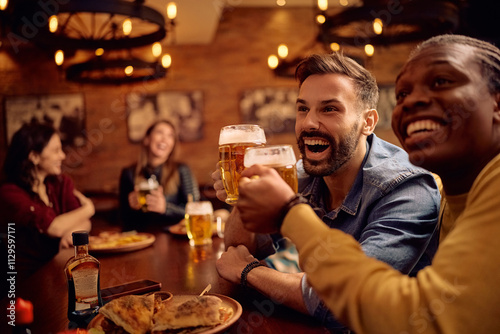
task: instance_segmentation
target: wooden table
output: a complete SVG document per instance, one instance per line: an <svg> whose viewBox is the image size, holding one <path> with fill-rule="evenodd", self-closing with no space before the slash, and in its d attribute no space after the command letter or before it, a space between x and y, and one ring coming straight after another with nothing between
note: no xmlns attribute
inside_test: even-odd
<svg viewBox="0 0 500 334"><path fill-rule="evenodd" d="M223 241L214 236L212 246L201 248L194 248L189 245L187 237L161 232L155 233L156 241L151 247L132 252L115 254L96 254L95 257L101 262L101 288L104 288L141 279L151 279L162 283L162 290L178 294L199 294L209 282L213 285L210 293L223 294L236 300L243 306L243 315L226 333L271 333L275 334L286 333L328 333L328 331L317 324L310 318L278 304L249 289L243 289L220 278L214 265L224 248ZM33 334L54 334L67 328L67 289L63 269L67 260L74 254L72 248L62 251L26 282L16 284L16 296L32 301L34 306L34 323L32 327ZM4 321L0 321L0 333L11 333L11 328ZM1 306L3 310L9 300L4 298Z"/></svg>

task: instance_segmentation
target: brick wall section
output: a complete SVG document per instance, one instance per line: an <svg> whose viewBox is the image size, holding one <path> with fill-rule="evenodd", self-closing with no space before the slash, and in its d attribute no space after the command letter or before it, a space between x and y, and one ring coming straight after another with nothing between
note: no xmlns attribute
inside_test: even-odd
<svg viewBox="0 0 500 334"><path fill-rule="evenodd" d="M234 7L224 11L213 44L197 46L174 46L167 48L173 59L173 65L166 78L153 82L116 86L89 85L66 82L55 67L52 56L32 47L23 46L20 52L15 54L4 47L0 51L0 98L15 95L73 93L82 92L85 98L86 126L89 137L87 145L68 156L66 171L72 176L78 188L84 191L96 191L117 192L119 175L121 168L135 161L138 153L138 145L129 142L127 136L125 97L129 92L146 92L198 90L203 91L204 107L204 138L198 142L182 143L183 160L191 166L201 184L211 183L210 175L218 159L217 143L219 130L222 126L241 122L238 103L242 92L247 89L272 86L281 87L297 87L294 79L276 78L267 67L267 56L275 51L278 44L283 42L288 44L292 56L296 56L300 49L311 42L314 36L313 13L311 9L278 9L242 8ZM392 83L412 46L405 46L377 49L377 53L367 65L381 83ZM0 108L0 160L3 164L6 149L3 102ZM295 143L294 134L283 134L269 136L268 143ZM392 142L397 143L391 130L379 130L378 134Z"/></svg>

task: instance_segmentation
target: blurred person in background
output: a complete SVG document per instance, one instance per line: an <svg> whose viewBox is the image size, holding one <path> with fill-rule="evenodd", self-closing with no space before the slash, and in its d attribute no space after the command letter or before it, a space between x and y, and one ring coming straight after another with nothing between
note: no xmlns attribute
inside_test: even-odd
<svg viewBox="0 0 500 334"><path fill-rule="evenodd" d="M62 163L65 158L60 137L52 125L41 123L35 119L25 124L13 135L3 167L0 189L0 218L3 234L15 229L15 269L20 279L24 279L33 273L40 267L55 256L61 248L72 247L72 232L78 230L91 231L91 223L90 218L96 213L92 201L74 188L74 184L70 177L62 173Z"/></svg>
<svg viewBox="0 0 500 334"><path fill-rule="evenodd" d="M178 136L174 124L168 120L160 120L155 122L148 128L142 141L140 154L138 162L122 170L120 178L119 189L120 214L124 230L137 230L142 231L153 228L162 228L166 226L176 224L184 218L185 206L190 198L196 202L201 198L197 181L187 165L178 161L176 155ZM153 180L149 182L158 182L158 187L145 196L145 203L139 203L139 183L145 180Z"/></svg>

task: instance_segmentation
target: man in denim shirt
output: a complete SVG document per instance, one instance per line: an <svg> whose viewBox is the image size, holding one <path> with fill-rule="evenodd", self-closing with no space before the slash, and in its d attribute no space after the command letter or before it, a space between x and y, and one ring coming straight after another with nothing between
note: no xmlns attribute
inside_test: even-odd
<svg viewBox="0 0 500 334"><path fill-rule="evenodd" d="M350 234L360 242L366 254L386 262L403 273L411 275L430 263L437 247L437 221L439 209L439 193L434 177L423 169L413 166L403 150L376 137L373 133L378 117L375 107L378 97L377 85L370 73L352 60L335 53L330 55L314 55L299 64L296 75L300 82L300 88L297 105L296 136L302 159L299 164L300 178L299 192L328 226L340 229ZM330 328L343 327L330 314L307 282L307 277L302 273L285 273L263 266L246 266L257 259L250 254L262 259L273 253L280 236L256 235L243 229L238 208L246 206L241 198L226 225L225 242L228 249L217 262L217 268L221 276L236 283L241 282L286 305L313 316ZM213 176L218 197L223 200L224 195L217 171Z"/></svg>

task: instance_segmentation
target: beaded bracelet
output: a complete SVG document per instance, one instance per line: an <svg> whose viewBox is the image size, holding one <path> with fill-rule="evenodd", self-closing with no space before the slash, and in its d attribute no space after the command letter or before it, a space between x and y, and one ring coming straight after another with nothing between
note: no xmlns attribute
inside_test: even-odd
<svg viewBox="0 0 500 334"><path fill-rule="evenodd" d="M257 267L262 266L264 265L259 262L259 261L256 260L252 262L247 264L241 273L241 277L240 284L243 286L247 286L247 276L250 271Z"/></svg>

